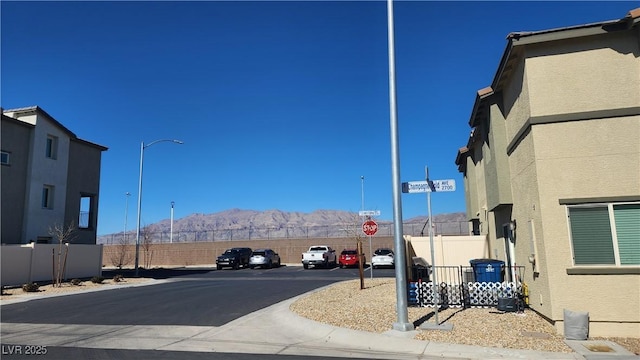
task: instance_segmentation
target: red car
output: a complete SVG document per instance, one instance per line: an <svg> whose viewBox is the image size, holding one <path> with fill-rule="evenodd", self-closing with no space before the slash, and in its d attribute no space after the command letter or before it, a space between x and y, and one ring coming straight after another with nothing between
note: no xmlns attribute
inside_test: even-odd
<svg viewBox="0 0 640 360"><path fill-rule="evenodd" d="M349 267L354 266L359 266L359 262L357 250L348 250L346 249L341 252L339 259L339 264L341 268ZM363 253L363 266L365 262L366 264L366 260Z"/></svg>

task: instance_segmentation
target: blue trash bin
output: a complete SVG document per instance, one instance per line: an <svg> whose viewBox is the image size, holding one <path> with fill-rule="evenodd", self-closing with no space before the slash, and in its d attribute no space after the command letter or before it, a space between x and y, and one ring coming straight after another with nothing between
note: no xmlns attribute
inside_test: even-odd
<svg viewBox="0 0 640 360"><path fill-rule="evenodd" d="M500 260L490 259L474 259L470 260L470 266L472 266L476 281L477 282L503 282L503 271L505 262Z"/></svg>

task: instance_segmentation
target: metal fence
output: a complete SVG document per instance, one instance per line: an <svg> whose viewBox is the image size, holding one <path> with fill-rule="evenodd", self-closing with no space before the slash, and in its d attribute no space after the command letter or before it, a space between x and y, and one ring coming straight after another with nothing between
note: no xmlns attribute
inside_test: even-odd
<svg viewBox="0 0 640 360"><path fill-rule="evenodd" d="M356 234L363 235L359 224L346 224L342 225L304 226L269 227L254 227L200 230L192 231L174 231L172 235L169 231L157 231L141 229L141 239L146 237L148 242L157 243L182 242L196 242L242 240L296 239L305 238L331 238L352 237ZM469 235L468 222L464 221L456 222L434 222L434 233L440 235ZM98 236L97 242L103 244L114 244L127 243L136 239L136 231L129 231L125 234L121 233ZM403 228L403 235L423 236L429 232L422 223L404 223ZM379 223L376 236L394 236L394 223Z"/></svg>
<svg viewBox="0 0 640 360"><path fill-rule="evenodd" d="M416 306L431 307L435 304L444 307L493 307L498 305L499 299L504 298L520 299L524 301L525 293L521 279L525 268L524 266L504 266L496 271L495 276L486 277L486 274L471 266L440 266L425 268L418 268L413 266L412 280L409 284L409 303ZM436 286L432 283L434 270L435 272Z"/></svg>

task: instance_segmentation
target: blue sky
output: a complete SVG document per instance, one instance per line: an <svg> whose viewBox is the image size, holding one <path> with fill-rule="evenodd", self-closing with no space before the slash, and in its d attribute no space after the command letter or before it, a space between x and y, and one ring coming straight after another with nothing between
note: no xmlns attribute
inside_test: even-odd
<svg viewBox="0 0 640 360"><path fill-rule="evenodd" d="M182 2L1 2L1 106L6 109L38 105L81 138L110 148L103 153L98 226L98 235L123 231L126 211L129 231L135 228L140 152L140 144L160 139L179 139L185 144L158 143L145 149L142 214L143 225L170 218L170 201L175 201L175 219L194 213L214 213L234 208L310 212L319 209L358 211L361 206L361 175L364 179L365 209L381 211L380 219L392 220L392 203L386 1ZM541 30L621 18L630 10L639 6L639 2L481 2L396 1L394 5L396 73L401 181L424 180L424 166L428 165L432 179L455 179L458 191L432 195L433 214L465 211L463 179L454 162L457 150L466 144L470 130L468 123L476 92L492 83L509 32ZM427 214L425 194L402 194L403 220Z"/></svg>

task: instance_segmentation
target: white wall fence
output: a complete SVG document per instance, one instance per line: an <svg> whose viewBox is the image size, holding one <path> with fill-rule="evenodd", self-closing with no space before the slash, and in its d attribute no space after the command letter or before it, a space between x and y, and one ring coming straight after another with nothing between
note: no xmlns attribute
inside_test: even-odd
<svg viewBox="0 0 640 360"><path fill-rule="evenodd" d="M434 240L435 256L436 266L469 266L470 259L489 258L490 256L489 245L487 237L483 235L453 236L434 235ZM420 237L405 235L405 238L415 252L415 256L422 257L429 263L431 263L431 251L430 238L425 236Z"/></svg>
<svg viewBox="0 0 640 360"><path fill-rule="evenodd" d="M18 286L30 282L51 282L54 277L54 269L58 269L58 259L64 263L64 279L85 278L101 275L102 265L102 245L73 244L63 245L61 256L57 256L60 249L59 244L39 244L34 243L25 245L4 245L0 246L1 260L1 286Z"/></svg>

